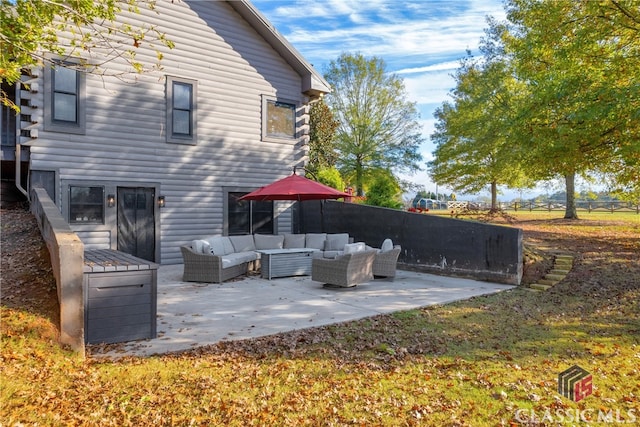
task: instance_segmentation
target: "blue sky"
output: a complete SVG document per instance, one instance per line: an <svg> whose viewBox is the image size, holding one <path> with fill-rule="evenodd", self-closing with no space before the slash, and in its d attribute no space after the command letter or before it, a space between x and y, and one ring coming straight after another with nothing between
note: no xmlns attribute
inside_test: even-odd
<svg viewBox="0 0 640 427"><path fill-rule="evenodd" d="M506 16L500 0L358 0L252 0L253 4L277 29L320 73L324 73L328 64L344 52L361 53L367 57L378 56L386 62L388 71L396 74L403 78L410 100L417 103L424 135L427 142L420 148L425 161L431 159L434 146L428 141L434 124L433 112L448 98L448 92L456 85L450 75L458 68L459 60L465 56L468 48L474 55L478 55L478 44L487 27L486 16L490 15L501 21ZM403 178L422 185L429 191L436 191L435 186L428 177L426 170Z"/></svg>

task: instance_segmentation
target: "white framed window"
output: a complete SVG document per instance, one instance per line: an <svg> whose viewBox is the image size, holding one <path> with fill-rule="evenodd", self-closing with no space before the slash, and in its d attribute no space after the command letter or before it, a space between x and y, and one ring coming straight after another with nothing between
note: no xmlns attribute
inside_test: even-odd
<svg viewBox="0 0 640 427"><path fill-rule="evenodd" d="M79 134L85 134L86 130L85 124L86 108L85 92L86 88L86 77L84 73L76 69L77 64L73 63L54 60L46 65L44 74L45 86L44 120L45 130L49 131Z"/></svg>
<svg viewBox="0 0 640 427"><path fill-rule="evenodd" d="M197 81L189 79L167 76L166 83L166 116L167 142L196 145L197 139Z"/></svg>
<svg viewBox="0 0 640 427"><path fill-rule="evenodd" d="M296 128L296 113L297 107L295 102L287 100L282 100L263 96L262 109L262 139L267 141L272 140L295 140L297 135Z"/></svg>

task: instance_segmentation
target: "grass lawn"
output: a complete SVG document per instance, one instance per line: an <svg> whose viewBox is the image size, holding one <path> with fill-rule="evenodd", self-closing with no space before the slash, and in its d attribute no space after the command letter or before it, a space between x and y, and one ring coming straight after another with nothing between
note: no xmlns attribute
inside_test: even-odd
<svg viewBox="0 0 640 427"><path fill-rule="evenodd" d="M631 214L586 214L578 221L563 220L559 211L550 217L519 212L509 225L523 228L526 246L550 257L558 251L575 255L574 266L567 278L545 292L535 292L526 287L456 303L408 311L246 341L228 342L183 353L146 358L125 358L117 360L80 359L56 344L55 316L47 299L10 288L9 298L3 293L7 283L3 273L0 409L0 425L151 425L298 426L388 425L451 426L542 425L601 425L619 422L640 425L640 216ZM558 374L576 364L592 374L592 394L577 402L558 394ZM22 289L46 288L50 299L55 297L50 278L26 280L17 274L8 280L20 281ZM32 231L21 231L19 237L5 230L7 212L3 211L3 245ZM36 247L33 262L47 255ZM14 261L6 260L3 249L2 268Z"/></svg>

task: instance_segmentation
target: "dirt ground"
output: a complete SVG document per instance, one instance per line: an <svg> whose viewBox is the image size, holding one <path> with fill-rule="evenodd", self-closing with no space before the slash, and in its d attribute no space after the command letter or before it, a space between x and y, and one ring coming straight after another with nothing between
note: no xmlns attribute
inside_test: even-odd
<svg viewBox="0 0 640 427"><path fill-rule="evenodd" d="M59 308L57 302L56 284L53 275L48 250L42 238L35 219L31 213L22 206L17 206L10 209L4 208L0 210L0 223L1 227L0 242L1 261L0 266L0 295L2 306L21 309L37 314L49 319L55 325L59 325Z"/></svg>

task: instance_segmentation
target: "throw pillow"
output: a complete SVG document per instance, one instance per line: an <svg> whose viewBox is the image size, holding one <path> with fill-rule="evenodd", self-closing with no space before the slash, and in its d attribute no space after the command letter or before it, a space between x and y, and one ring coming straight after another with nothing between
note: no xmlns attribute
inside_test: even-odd
<svg viewBox="0 0 640 427"><path fill-rule="evenodd" d="M393 244L391 239L388 238L384 240L381 247L381 252L384 252L389 251L393 249Z"/></svg>
<svg viewBox="0 0 640 427"><path fill-rule="evenodd" d="M364 242L356 242L358 243L346 244L344 247L344 254L354 253L359 252L365 251L366 250L366 246Z"/></svg>
<svg viewBox="0 0 640 427"><path fill-rule="evenodd" d="M208 240L210 245L211 251L212 254L220 256L226 255L226 253L223 240L223 236L216 236L214 237L213 237Z"/></svg>
<svg viewBox="0 0 640 427"><path fill-rule="evenodd" d="M205 240L195 240L191 242L191 250L192 248L195 253L201 254L205 253L203 248L205 243L209 243Z"/></svg>
<svg viewBox="0 0 640 427"><path fill-rule="evenodd" d="M191 247L194 252L198 253L202 253L203 249L203 243L206 241L200 240L193 240L191 244Z"/></svg>

